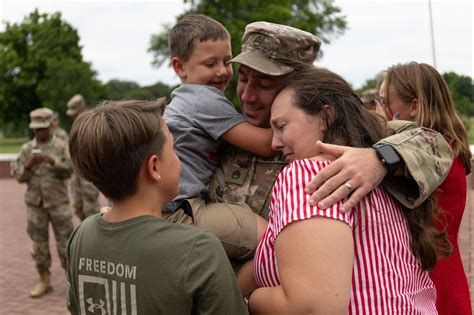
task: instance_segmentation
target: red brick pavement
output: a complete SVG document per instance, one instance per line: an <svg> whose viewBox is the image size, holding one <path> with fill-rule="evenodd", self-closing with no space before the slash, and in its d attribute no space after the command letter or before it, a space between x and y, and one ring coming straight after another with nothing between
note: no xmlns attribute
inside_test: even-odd
<svg viewBox="0 0 474 315"><path fill-rule="evenodd" d="M51 272L54 291L39 299L33 299L29 298L29 292L37 279L35 268L29 253L31 246L31 242L26 233L26 225L25 206L22 199L27 185L20 185L15 180L11 179L0 179L0 271L0 314L47 315L68 314L65 304L65 277L59 262L55 249L54 236L50 230L51 250L53 259ZM470 178L469 182L471 187L469 190L468 203L461 228L460 239L461 250L466 272L470 280L471 298L474 307L474 197L473 189L474 185L474 178ZM76 219L75 224L79 224Z"/></svg>
<svg viewBox="0 0 474 315"><path fill-rule="evenodd" d="M65 305L65 275L58 258L52 228L50 228L50 246L52 258L51 279L53 288L52 292L39 299L31 299L28 294L38 279L34 264L30 256L31 242L26 233L26 210L23 197L26 189L26 184L19 184L13 179L1 178L0 183L0 299L0 314L45 315L69 314ZM76 227L79 222L76 217L74 223ZM101 198L101 204L105 204L105 199Z"/></svg>

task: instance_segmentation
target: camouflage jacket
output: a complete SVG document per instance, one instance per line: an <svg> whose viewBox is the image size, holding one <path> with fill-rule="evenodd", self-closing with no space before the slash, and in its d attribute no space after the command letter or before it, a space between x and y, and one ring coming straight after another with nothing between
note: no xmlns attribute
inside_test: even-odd
<svg viewBox="0 0 474 315"><path fill-rule="evenodd" d="M29 141L22 146L18 157L16 163L14 174L18 182L22 183L26 182L28 187L25 196L25 203L32 206L53 207L69 202L69 198L67 186L67 180L71 175L73 171L72 163L69 154L67 143L53 136L49 142L43 143L37 142L36 139ZM33 157L32 149L41 149L41 155L47 155L51 157L55 160L55 164L41 163L34 166L29 170L24 169L25 164Z"/></svg>
<svg viewBox="0 0 474 315"><path fill-rule="evenodd" d="M415 123L398 121L388 122L388 126L394 134L378 143L390 143L406 163L405 173L406 177L387 177L383 183L393 196L406 206L412 208L419 205L439 186L447 175L452 163L453 155L447 143L440 134L425 128L418 128ZM232 147L222 153L221 160L212 180L208 197L210 202L245 202L251 207L253 211L263 217L268 219L268 207L271 197L272 186L282 168L286 165L281 156L270 158L262 158L248 152Z"/></svg>
<svg viewBox="0 0 474 315"><path fill-rule="evenodd" d="M74 173L71 182L71 186L72 196L75 204L80 204L84 206L88 206L88 204L92 204L91 206L96 209L99 207L98 201L99 195L99 190L92 183L81 177L76 173Z"/></svg>
<svg viewBox="0 0 474 315"><path fill-rule="evenodd" d="M378 142L380 143L390 144L397 152L401 157L405 164L405 176L390 176L385 178L383 182L384 187L399 201L405 206L411 209L417 207L431 195L434 191L444 180L448 174L451 168L454 156L448 144L442 135L430 129L419 127L413 122L399 121L392 121L387 125L394 134Z"/></svg>
<svg viewBox="0 0 474 315"><path fill-rule="evenodd" d="M63 129L59 127L55 129L54 134L56 137L66 142L67 144L68 140L68 136L67 132Z"/></svg>

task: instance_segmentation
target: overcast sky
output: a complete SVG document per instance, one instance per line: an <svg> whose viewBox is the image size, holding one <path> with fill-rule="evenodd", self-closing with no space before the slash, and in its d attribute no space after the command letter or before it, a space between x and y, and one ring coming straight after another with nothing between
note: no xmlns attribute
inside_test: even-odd
<svg viewBox="0 0 474 315"><path fill-rule="evenodd" d="M151 66L152 55L147 52L151 35L161 32L163 23L175 23L175 17L189 7L180 0L127 1L106 0L96 1L68 1L62 0L48 1L0 0L0 20L18 24L25 16L36 8L41 12L51 13L60 11L64 20L76 28L80 36L84 59L92 64L99 77L104 83L111 79L117 79L134 81L143 86L162 81L168 84L173 84L178 82L173 71L166 66L156 69ZM412 60L433 64L432 46L429 17L428 0L396 0L360 1L336 0L335 3L347 17L348 28L343 35L333 40L331 44L322 46L325 55L317 61L317 65L326 67L340 74L356 87L360 87L366 80L374 77L377 72L393 64ZM437 67L440 72L452 71L473 77L473 38L472 27L473 5L471 0L432 0L433 22ZM0 26L0 32L5 29L3 22Z"/></svg>

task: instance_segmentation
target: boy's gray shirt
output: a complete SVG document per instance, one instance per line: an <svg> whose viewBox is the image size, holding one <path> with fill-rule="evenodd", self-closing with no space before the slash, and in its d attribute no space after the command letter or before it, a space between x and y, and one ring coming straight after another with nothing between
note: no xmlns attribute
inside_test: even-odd
<svg viewBox="0 0 474 315"><path fill-rule="evenodd" d="M174 147L181 162L180 191L174 201L196 197L200 197L208 192L210 180L217 166L218 160L218 147L223 142L219 138L227 131L238 124L244 122L245 118L237 111L220 90L211 86L190 84L186 84L174 90L171 96L171 101L166 108L163 116L174 138ZM165 210L173 210L171 206Z"/></svg>

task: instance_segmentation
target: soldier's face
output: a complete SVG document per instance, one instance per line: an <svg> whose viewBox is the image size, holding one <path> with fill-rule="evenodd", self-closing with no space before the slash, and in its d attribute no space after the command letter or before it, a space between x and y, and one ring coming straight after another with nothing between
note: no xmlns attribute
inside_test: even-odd
<svg viewBox="0 0 474 315"><path fill-rule="evenodd" d="M35 129L33 131L35 135L35 139L40 142L46 142L50 137L51 131L51 127L47 128L37 129Z"/></svg>
<svg viewBox="0 0 474 315"><path fill-rule="evenodd" d="M274 150L281 151L286 160L290 161L300 159L312 157L319 154L315 147L316 141L322 139L325 130L321 112L315 115L309 115L293 103L293 95L294 91L288 88L281 91L277 96L273 104L271 111L271 124L273 131L272 147Z"/></svg>
<svg viewBox="0 0 474 315"><path fill-rule="evenodd" d="M283 86L283 78L266 75L241 64L238 73L237 94L239 98L243 114L250 123L256 126L269 128L270 117L272 104L276 96Z"/></svg>

